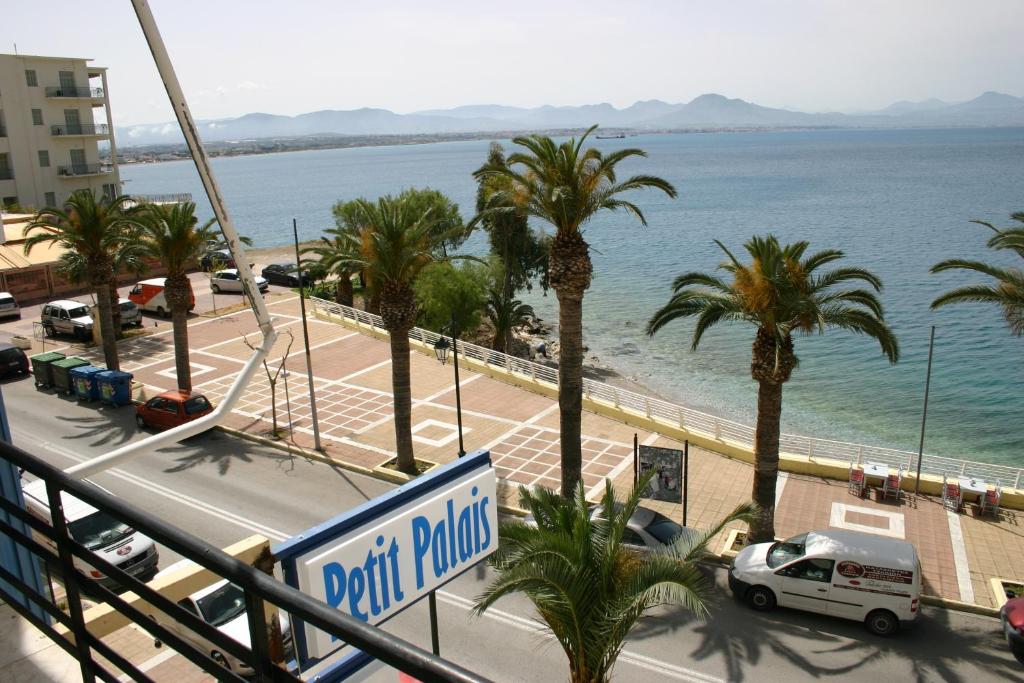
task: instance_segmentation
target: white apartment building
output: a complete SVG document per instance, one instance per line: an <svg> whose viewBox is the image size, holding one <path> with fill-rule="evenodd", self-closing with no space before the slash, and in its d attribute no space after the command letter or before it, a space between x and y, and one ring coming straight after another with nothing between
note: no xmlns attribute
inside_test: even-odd
<svg viewBox="0 0 1024 683"><path fill-rule="evenodd" d="M87 59L0 54L0 201L7 207L16 204L26 210L61 205L74 190L85 188L109 195L119 194L120 186L105 67L89 66ZM110 162L100 162L99 144L102 140L110 144Z"/></svg>

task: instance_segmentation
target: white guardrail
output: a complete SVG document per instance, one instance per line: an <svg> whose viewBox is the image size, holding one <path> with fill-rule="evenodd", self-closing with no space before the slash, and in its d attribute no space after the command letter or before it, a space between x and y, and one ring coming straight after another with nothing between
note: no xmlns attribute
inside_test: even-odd
<svg viewBox="0 0 1024 683"><path fill-rule="evenodd" d="M584 379L584 396L636 412L709 437L731 441L752 450L755 431L753 427L595 381ZM911 473L916 471L918 454L908 451L782 433L780 440L780 452L813 460L830 460L858 463L870 461L904 468ZM937 476L968 476L1005 487L1020 488L1023 469L925 454L922 459L922 474ZM461 356L556 387L558 383L557 369L512 356L460 340L458 347ZM350 320L385 333L380 316L315 297L311 297L315 312ZM441 337L438 333L413 327L409 337L431 346Z"/></svg>

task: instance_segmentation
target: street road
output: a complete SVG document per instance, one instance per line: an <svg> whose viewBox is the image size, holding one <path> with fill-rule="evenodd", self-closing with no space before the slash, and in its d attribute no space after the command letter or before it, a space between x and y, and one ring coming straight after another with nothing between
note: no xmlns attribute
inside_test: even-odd
<svg viewBox="0 0 1024 683"><path fill-rule="evenodd" d="M619 659L614 678L620 681L806 681L817 680L1024 681L1024 669L1008 654L997 620L927 607L915 627L887 640L867 634L860 624L786 610L761 615L736 602L727 591L723 568L707 569L716 586L709 599L710 617L702 623L680 608L660 608L635 629ZM158 514L187 531L221 547L256 532L278 542L391 488L388 484L213 431L94 477L95 481L130 502ZM561 681L568 677L564 656L555 643L536 630L529 602L521 598L508 598L482 618L469 615L472 600L493 576L489 570L477 567L440 590L438 604L442 655L497 681ZM36 390L30 378L0 384L16 445L59 467L66 467L139 437L131 408L101 408ZM383 628L428 649L430 642L425 601L387 622ZM178 559L163 548L161 567Z"/></svg>

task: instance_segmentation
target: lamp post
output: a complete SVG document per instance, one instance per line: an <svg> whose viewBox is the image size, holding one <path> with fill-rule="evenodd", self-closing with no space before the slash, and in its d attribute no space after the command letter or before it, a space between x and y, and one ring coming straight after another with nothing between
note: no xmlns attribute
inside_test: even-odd
<svg viewBox="0 0 1024 683"><path fill-rule="evenodd" d="M459 448L458 455L461 459L465 454L461 410L461 400L457 342L458 333L455 327L454 315L448 328L451 333L452 339L451 345L443 334L444 330L434 346L435 356L444 365L447 359L449 347L452 351L455 379L456 407L458 428Z"/></svg>
<svg viewBox="0 0 1024 683"><path fill-rule="evenodd" d="M305 302L305 285L297 231L297 221L293 217L293 230L296 258L296 264L300 295L300 305L307 369L308 385L310 400L311 417L314 437L314 446L316 451L323 452L320 437L313 376ZM289 425L291 428L291 416L289 411Z"/></svg>

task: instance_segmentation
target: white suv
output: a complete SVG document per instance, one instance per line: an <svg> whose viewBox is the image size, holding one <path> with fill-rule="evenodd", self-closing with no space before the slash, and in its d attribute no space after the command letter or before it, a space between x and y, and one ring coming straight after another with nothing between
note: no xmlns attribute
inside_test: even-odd
<svg viewBox="0 0 1024 683"><path fill-rule="evenodd" d="M41 322L46 335L52 337L58 334L69 334L80 340L91 339L93 324L88 305L80 302L71 300L59 300L45 304L42 309L41 316Z"/></svg>
<svg viewBox="0 0 1024 683"><path fill-rule="evenodd" d="M0 317L15 317L20 319L21 315L20 307L19 306L13 295L7 292L0 292Z"/></svg>

